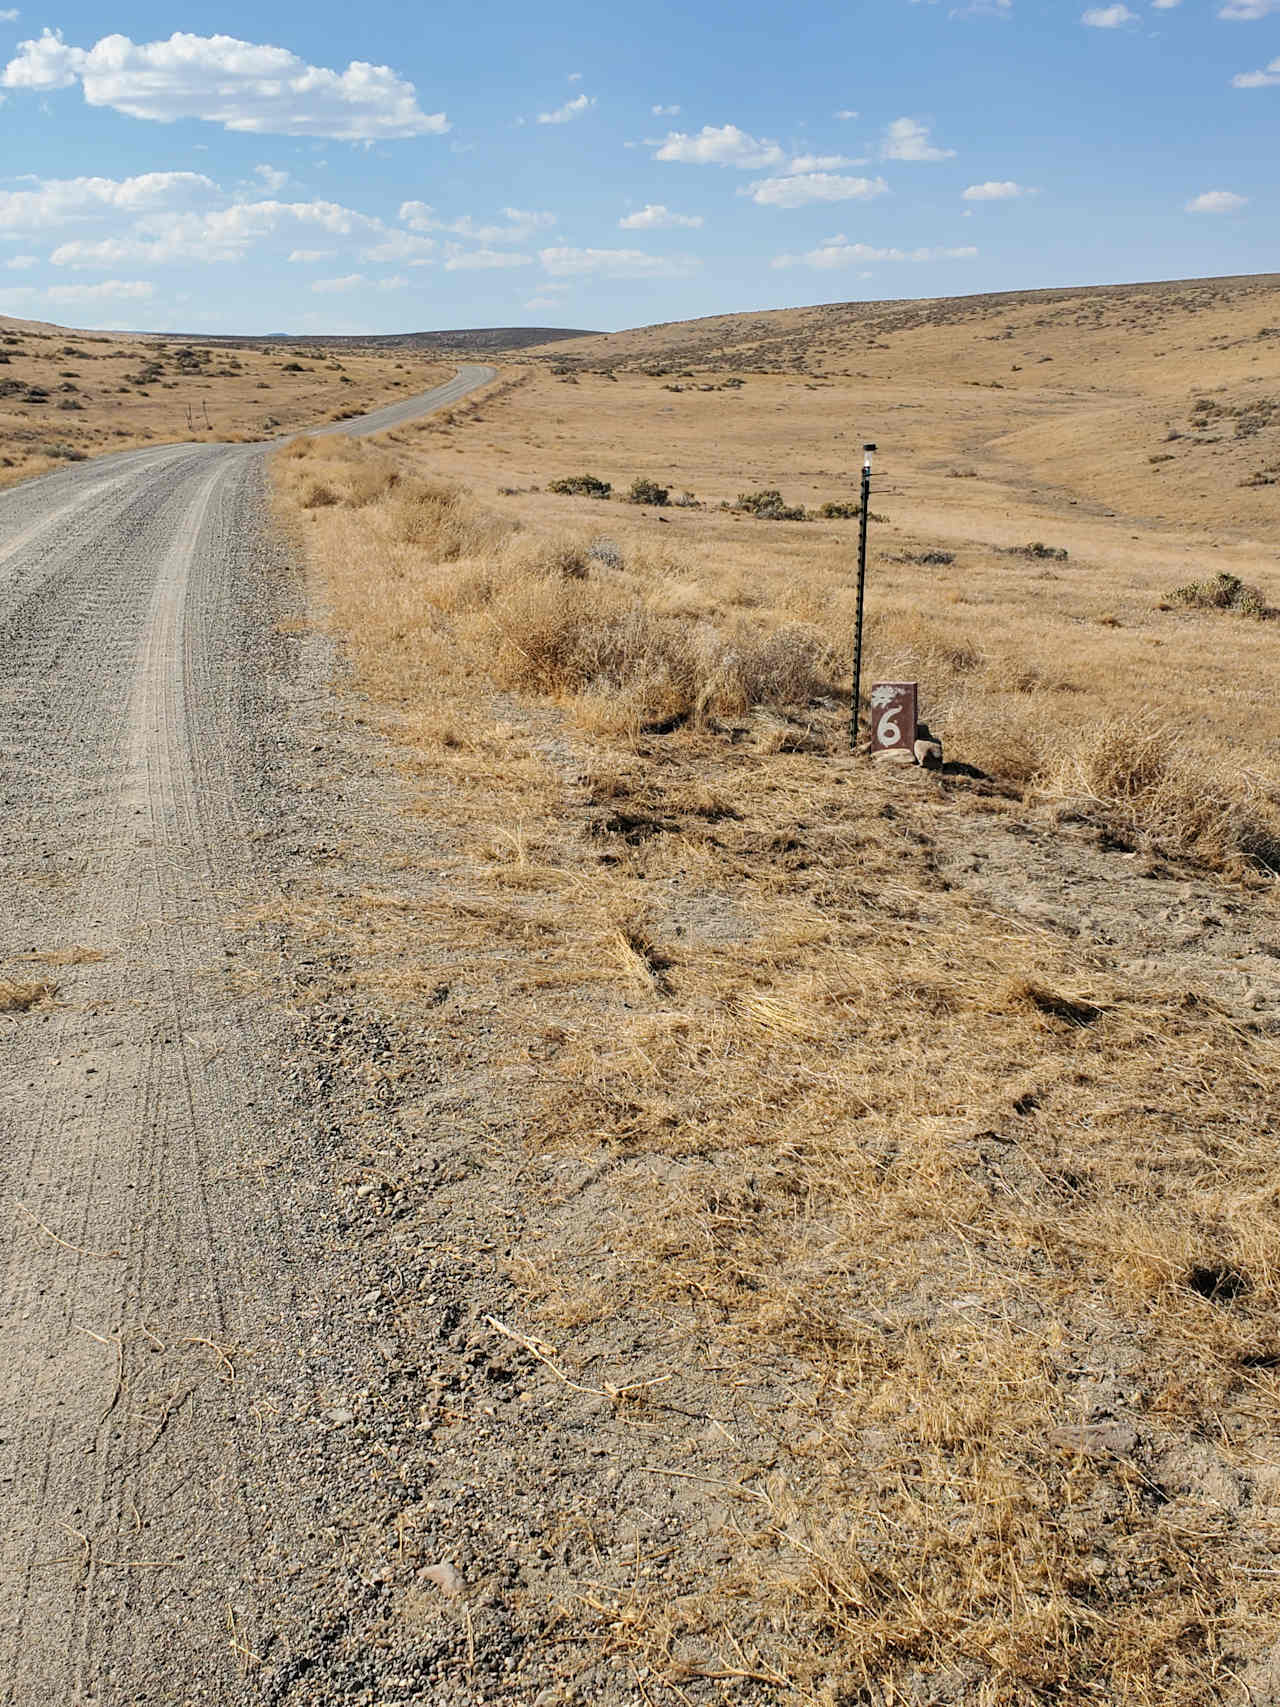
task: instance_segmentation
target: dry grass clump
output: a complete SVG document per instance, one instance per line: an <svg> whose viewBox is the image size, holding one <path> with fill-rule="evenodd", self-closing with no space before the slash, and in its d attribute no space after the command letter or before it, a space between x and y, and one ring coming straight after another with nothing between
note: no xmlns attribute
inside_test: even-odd
<svg viewBox="0 0 1280 1707"><path fill-rule="evenodd" d="M1167 605L1198 609L1227 611L1256 620L1265 620L1272 615L1260 590L1243 582L1239 577L1224 571L1206 580L1188 582L1167 595Z"/></svg>
<svg viewBox="0 0 1280 1707"><path fill-rule="evenodd" d="M1172 730L1143 717L1101 719L1063 743L1041 785L1048 795L1080 805L1125 845L1189 857L1218 869L1237 870L1247 867L1280 873L1280 816L1276 800L1236 767L1189 761Z"/></svg>
<svg viewBox="0 0 1280 1707"><path fill-rule="evenodd" d="M42 1006L52 1002L57 993L57 985L46 980L24 981L0 978L0 1013L26 1013L38 1006Z"/></svg>
<svg viewBox="0 0 1280 1707"><path fill-rule="evenodd" d="M721 614L721 621L690 621L682 593L689 571L677 558L643 550L624 555L572 534L529 536L481 508L462 490L447 483L400 475L385 453L339 440L296 440L281 458L279 473L304 510L316 509L318 488L328 508L360 512L356 518L335 517L355 572L374 553L385 552L396 594L386 616L400 640L410 623L461 644L498 684L565 703L595 729L625 731L744 714L757 704L805 704L832 687L836 661L821 634L809 625L785 620L772 627Z"/></svg>

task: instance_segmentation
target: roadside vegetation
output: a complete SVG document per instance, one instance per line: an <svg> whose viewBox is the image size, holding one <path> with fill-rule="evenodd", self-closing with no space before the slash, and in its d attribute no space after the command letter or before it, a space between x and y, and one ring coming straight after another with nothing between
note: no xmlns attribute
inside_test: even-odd
<svg viewBox="0 0 1280 1707"><path fill-rule="evenodd" d="M454 364L426 361L413 353L365 350L335 351L295 344L231 346L176 338L72 332L0 318L0 487L90 457L151 444L182 442L254 442L303 426L346 418L425 389L451 376Z"/></svg>
<svg viewBox="0 0 1280 1707"><path fill-rule="evenodd" d="M1188 728L1187 689L1097 615L1087 629L1055 595L1085 598L1075 547L952 547L896 537L929 602L898 583L876 601L867 636L878 676L919 679L961 771L887 773L845 756L851 590L841 547L811 533L786 557L750 558L751 519L707 511L684 540L638 515L601 539L594 486L567 524L536 498L490 506L406 449L298 439L273 464L284 518L298 533L364 700L441 838L438 885L422 899L358 897L325 927L348 935L362 988L376 987L407 1024L443 960L475 1004L501 1008L503 1060L532 1064L521 1102L518 1167L538 1224L506 1264L524 1330L596 1390L607 1367L640 1471L669 1463L706 1493L653 1571L598 1555L568 1616L642 1671L653 1699L1025 1703L1051 1700L1191 1707L1228 1699L1276 1637L1273 1586L1280 1503L1270 1445L1280 1387L1280 1238L1273 1111L1280 1012L1187 947L1182 902L1272 919L1280 840L1275 781L1251 757ZM1243 681L1235 636L1200 667ZM573 1166L590 1173L588 1200L559 1184Z"/></svg>

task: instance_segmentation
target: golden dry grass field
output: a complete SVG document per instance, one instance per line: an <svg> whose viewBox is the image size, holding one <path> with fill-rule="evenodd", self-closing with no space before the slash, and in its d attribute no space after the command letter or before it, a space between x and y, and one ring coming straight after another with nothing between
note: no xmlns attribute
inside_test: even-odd
<svg viewBox="0 0 1280 1707"><path fill-rule="evenodd" d="M364 411L431 387L451 375L452 364L424 360L411 351L311 349L295 342L265 347L225 345L184 338L83 332L0 316L0 486L38 475L73 460L146 445L185 441L255 440Z"/></svg>
<svg viewBox="0 0 1280 1707"><path fill-rule="evenodd" d="M564 1610L643 1680L643 1699L881 1703L1255 1703L1280 1701L1280 1124L1280 717L1275 692L1280 586L1280 280L1254 279L765 313L593 339L510 364L490 395L375 445L299 439L274 463L282 516L303 545L324 619L344 641L358 713L385 739L386 766L435 839L425 865L389 841L361 882L295 895L285 928L335 946L336 985L378 1001L407 1036L442 1024L518 1125L493 1151L520 1184L523 1220L503 1261L521 1331L613 1404L600 1429L619 1484L665 1463L695 1488L650 1554L617 1552L608 1496L591 1520L592 1559ZM948 770L882 769L846 750L856 520L763 520L733 507L739 494L776 488L790 506L854 499L862 440L878 442L865 681L916 677ZM382 1121L368 1143L387 1170L412 1171L412 1150ZM588 472L614 487L608 500L554 495L550 482ZM689 503L624 502L636 476Z"/></svg>

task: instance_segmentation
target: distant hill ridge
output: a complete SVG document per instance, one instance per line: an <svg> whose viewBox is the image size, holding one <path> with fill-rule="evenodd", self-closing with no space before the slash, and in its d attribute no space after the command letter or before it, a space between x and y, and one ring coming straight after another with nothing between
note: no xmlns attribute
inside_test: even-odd
<svg viewBox="0 0 1280 1707"><path fill-rule="evenodd" d="M382 334L312 334L280 332L256 335L241 335L190 333L158 333L153 336L211 344L246 346L298 344L314 347L342 348L435 349L444 352L495 353L578 338L600 336L598 332L582 329L534 327L506 327L502 328L474 328Z"/></svg>

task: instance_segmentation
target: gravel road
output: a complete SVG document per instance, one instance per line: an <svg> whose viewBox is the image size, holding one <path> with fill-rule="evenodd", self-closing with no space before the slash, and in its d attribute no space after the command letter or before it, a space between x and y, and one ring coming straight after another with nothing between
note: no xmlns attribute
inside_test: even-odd
<svg viewBox="0 0 1280 1707"><path fill-rule="evenodd" d="M237 922L274 896L257 847L283 811L288 755L278 734L281 555L266 518L264 446L179 445L105 457L0 494L0 977L56 982L55 1003L0 1017L0 1202L4 1297L0 1321L0 1700L10 1704L244 1701L262 1595L254 1574L290 1522L305 1529L306 1487L278 1448L276 1416L301 1400L288 1383L307 1355L291 1226L252 1183L267 1172L291 1107L281 1077L288 1019L236 960ZM496 373L474 365L437 390L328 430L366 435L451 403ZM245 1381L240 1348L270 1345L278 1379L270 1396Z"/></svg>

